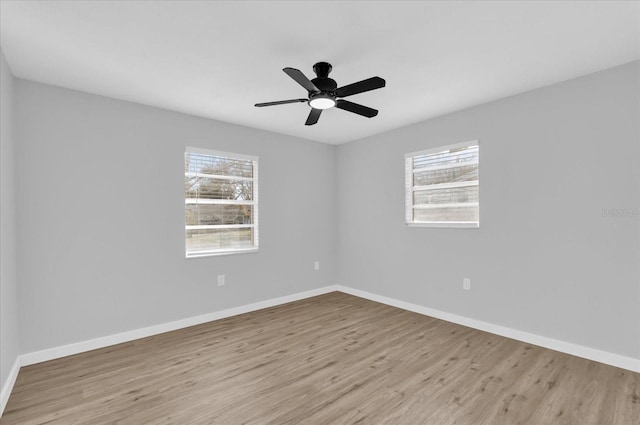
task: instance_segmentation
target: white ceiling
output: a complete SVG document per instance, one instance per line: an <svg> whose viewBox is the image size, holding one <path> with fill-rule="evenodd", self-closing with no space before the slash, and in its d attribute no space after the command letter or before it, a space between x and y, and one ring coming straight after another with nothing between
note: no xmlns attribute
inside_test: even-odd
<svg viewBox="0 0 640 425"><path fill-rule="evenodd" d="M543 1L408 2L358 1L353 2L271 1L249 2L165 1L2 1L0 5L1 45L11 69L17 77L319 141L338 144L631 61L640 59L640 1ZM332 76L341 86L377 75L387 80L386 88L353 96L348 99L380 110L379 116L369 119L337 109L326 110L315 127L303 125L310 109L302 103L255 109L253 103L305 97L307 92L281 71L284 66L295 67L313 79L312 65L319 60L333 63Z"/></svg>

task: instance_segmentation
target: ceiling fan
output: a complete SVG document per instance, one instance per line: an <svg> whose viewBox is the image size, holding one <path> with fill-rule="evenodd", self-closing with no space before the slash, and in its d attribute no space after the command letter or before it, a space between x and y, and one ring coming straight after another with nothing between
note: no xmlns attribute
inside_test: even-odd
<svg viewBox="0 0 640 425"><path fill-rule="evenodd" d="M332 65L326 62L318 62L312 68L318 77L310 80L299 70L287 67L282 70L304 88L308 91L308 98L294 99L254 104L257 107L261 107L304 102L309 104L312 108L304 125L312 125L316 124L323 110L334 107L358 114L371 119L378 114L378 110L374 109L342 99L337 99L384 87L386 84L385 80L377 76L338 88L336 81L328 77L332 69Z"/></svg>

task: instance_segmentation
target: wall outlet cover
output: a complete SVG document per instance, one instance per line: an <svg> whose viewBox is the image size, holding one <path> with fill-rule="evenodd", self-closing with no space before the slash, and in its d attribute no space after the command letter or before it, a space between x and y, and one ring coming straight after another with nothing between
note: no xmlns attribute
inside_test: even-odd
<svg viewBox="0 0 640 425"><path fill-rule="evenodd" d="M466 290L471 290L471 280L468 278L463 278L463 289Z"/></svg>

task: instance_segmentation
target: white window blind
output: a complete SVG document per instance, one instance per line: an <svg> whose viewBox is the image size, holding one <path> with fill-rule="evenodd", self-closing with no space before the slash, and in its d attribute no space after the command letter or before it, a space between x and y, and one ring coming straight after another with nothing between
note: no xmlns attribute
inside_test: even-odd
<svg viewBox="0 0 640 425"><path fill-rule="evenodd" d="M406 223L410 226L454 227L479 227L479 146L477 141L473 141L412 153L405 154L406 208Z"/></svg>
<svg viewBox="0 0 640 425"><path fill-rule="evenodd" d="M191 257L253 251L258 250L258 157L187 147L185 154L185 236L186 256Z"/></svg>

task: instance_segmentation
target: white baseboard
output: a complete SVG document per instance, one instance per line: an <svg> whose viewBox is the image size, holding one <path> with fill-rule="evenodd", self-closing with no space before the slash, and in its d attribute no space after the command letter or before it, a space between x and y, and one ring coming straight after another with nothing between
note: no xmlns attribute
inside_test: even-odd
<svg viewBox="0 0 640 425"><path fill-rule="evenodd" d="M441 311L380 295L341 285L330 285L324 287L237 307L125 332L20 355L16 360L0 393L0 415L1 417L16 380L20 367L55 359L138 339L233 316L283 304L296 301L331 292L338 291L395 307L517 340L636 372L640 372L640 360L571 343L526 332Z"/></svg>
<svg viewBox="0 0 640 425"><path fill-rule="evenodd" d="M214 312L157 325L79 342L21 355L21 366L25 366L109 346L159 334L225 318L262 309L308 298L330 292L337 291L337 286L333 285L250 304Z"/></svg>
<svg viewBox="0 0 640 425"><path fill-rule="evenodd" d="M0 417L1 417L10 396L12 390L14 386L21 364L21 359L19 355L16 359L2 388L0 391Z"/></svg>
<svg viewBox="0 0 640 425"><path fill-rule="evenodd" d="M388 297L379 295L345 286L337 285L337 290L349 294L413 312L447 321L535 345L602 363L640 373L640 359L633 358L604 351L522 331L433 309Z"/></svg>
<svg viewBox="0 0 640 425"><path fill-rule="evenodd" d="M12 368L11 372L0 393L0 417L1 417L14 385L21 366L25 366L97 349L175 330L258 310L304 299L338 290L336 285L330 285L324 287L280 297L206 314L148 327L106 336L29 353L19 355Z"/></svg>

